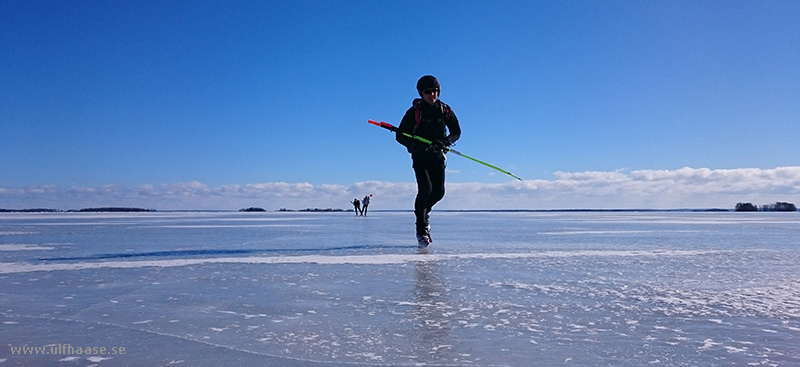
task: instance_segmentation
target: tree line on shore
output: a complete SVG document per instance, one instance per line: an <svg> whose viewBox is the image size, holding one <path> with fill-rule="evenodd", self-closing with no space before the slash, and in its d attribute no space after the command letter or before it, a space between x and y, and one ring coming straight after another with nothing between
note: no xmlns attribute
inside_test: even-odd
<svg viewBox="0 0 800 367"><path fill-rule="evenodd" d="M42 208L16 209L6 209L0 208L0 213L37 213L88 212L158 212L154 209L151 209L124 207L101 207L99 208L86 208L75 210L66 210ZM280 208L279 212L343 212L343 209L339 209L327 208L323 209L319 208L309 208L297 210L292 209ZM265 212L268 210L258 207L251 207L240 209L239 212Z"/></svg>
<svg viewBox="0 0 800 367"><path fill-rule="evenodd" d="M0 209L0 212L7 212L30 213L45 213L68 212L157 212L153 209L136 208L122 207L100 207L98 208L86 208L74 210L66 210L52 209L42 208L20 209Z"/></svg>
<svg viewBox="0 0 800 367"><path fill-rule="evenodd" d="M741 202L736 204L735 211L739 212L743 212L747 211L752 212L760 211L765 212L792 212L797 211L797 207L793 203L783 202L777 202L773 204L769 204L758 206L748 202Z"/></svg>

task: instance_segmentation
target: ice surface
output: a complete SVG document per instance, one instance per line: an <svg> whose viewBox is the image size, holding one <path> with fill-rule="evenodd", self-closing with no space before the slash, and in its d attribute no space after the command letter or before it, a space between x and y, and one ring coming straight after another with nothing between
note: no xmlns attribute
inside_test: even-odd
<svg viewBox="0 0 800 367"><path fill-rule="evenodd" d="M0 224L0 366L217 366L221 365L284 366L378 365L397 366L514 366L541 365L604 366L800 366L800 251L795 238L800 229L798 213L494 213L435 212L432 216L434 242L429 249L417 249L411 212L371 212L367 218L345 213L119 213L111 215L78 213L1 214ZM39 347L42 354L20 354L20 347Z"/></svg>

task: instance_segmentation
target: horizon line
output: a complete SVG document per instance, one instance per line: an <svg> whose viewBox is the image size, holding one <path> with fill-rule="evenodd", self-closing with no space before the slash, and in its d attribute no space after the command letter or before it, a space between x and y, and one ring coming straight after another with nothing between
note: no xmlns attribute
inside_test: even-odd
<svg viewBox="0 0 800 367"><path fill-rule="evenodd" d="M166 210L120 207L108 207L106 208L61 209L41 208L11 209L0 208L0 213L151 213L158 212L162 213L177 212L228 212L232 213L239 212L273 213L278 212L307 212L332 213L353 212L353 209L331 208L313 208L293 209L283 208L272 210L267 210L219 209L164 209ZM735 208L715 208L710 208L564 208L542 209L433 209L437 212L543 212L736 212ZM403 212L413 212L413 209L371 209L370 212L396 213Z"/></svg>

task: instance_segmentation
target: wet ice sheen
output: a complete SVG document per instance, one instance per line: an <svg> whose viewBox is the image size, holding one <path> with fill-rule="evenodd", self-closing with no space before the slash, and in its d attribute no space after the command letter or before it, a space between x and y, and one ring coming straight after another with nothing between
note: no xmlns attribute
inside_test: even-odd
<svg viewBox="0 0 800 367"><path fill-rule="evenodd" d="M800 364L797 342L800 335L800 254L793 236L800 231L800 217L792 213L438 213L432 218L436 240L430 249L417 250L411 213L376 212L365 218L339 213L267 213L25 214L0 216L0 327L6 347L0 348L0 365L65 365L69 362L102 366L153 365L362 365L493 366L497 365L686 366L783 366ZM126 347L126 355L11 355L10 346L52 344Z"/></svg>

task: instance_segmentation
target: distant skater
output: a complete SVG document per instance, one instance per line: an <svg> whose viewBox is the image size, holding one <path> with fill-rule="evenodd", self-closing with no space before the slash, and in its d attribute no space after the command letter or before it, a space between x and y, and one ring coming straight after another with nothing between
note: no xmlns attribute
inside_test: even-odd
<svg viewBox="0 0 800 367"><path fill-rule="evenodd" d="M396 135L396 140L405 147L411 155L418 190L414 205L414 211L416 219L416 236L420 247L428 246L431 242L429 215L434 205L444 197L445 191L445 149L457 141L460 137L461 131L458 120L450 107L439 99L440 91L440 85L437 79L431 75L425 75L419 79L416 86L420 98L414 99L412 105L406 112L399 125ZM423 143L404 135L403 133L414 135L432 141L430 145Z"/></svg>
<svg viewBox="0 0 800 367"><path fill-rule="evenodd" d="M355 199L350 203L354 205L354 207L355 215L358 216L360 212L360 202L357 198L353 198Z"/></svg>
<svg viewBox="0 0 800 367"><path fill-rule="evenodd" d="M367 211L370 201L372 194L365 196L362 201L362 207L361 212L363 216L366 216Z"/></svg>

